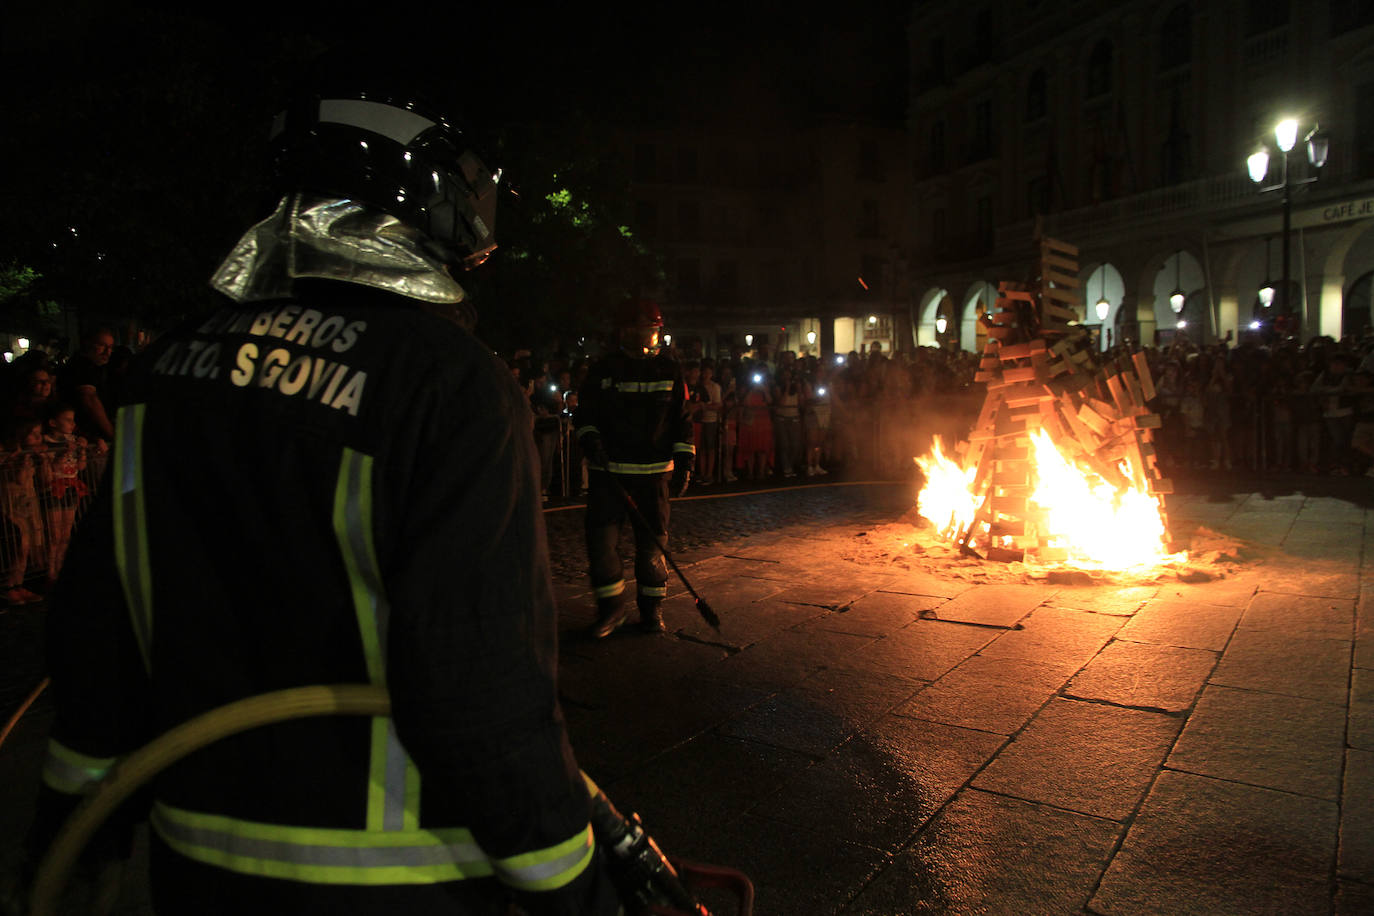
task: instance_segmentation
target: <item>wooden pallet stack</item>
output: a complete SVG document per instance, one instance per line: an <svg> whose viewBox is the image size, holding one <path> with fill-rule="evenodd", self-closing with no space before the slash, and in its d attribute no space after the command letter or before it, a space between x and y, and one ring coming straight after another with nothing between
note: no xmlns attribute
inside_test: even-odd
<svg viewBox="0 0 1374 916"><path fill-rule="evenodd" d="M995 307L983 318L989 335L975 380L986 383L988 393L960 459L964 467L977 467L972 488L980 507L972 524L958 534L962 548L987 558L1006 561L1034 558L1046 563L1067 559L1067 549L1053 546L1041 511L1028 502L1033 489L1031 433L1044 428L1064 456L1121 491L1132 486L1157 498L1172 491L1170 482L1159 476L1151 434L1161 421L1146 405L1156 395L1144 353L1113 360L1094 352L1089 332L1076 322L1082 305L1078 285L1078 249L1061 241L1041 237L1038 280L1030 284L1001 283ZM1127 460L1132 479L1126 477L1119 462Z"/></svg>

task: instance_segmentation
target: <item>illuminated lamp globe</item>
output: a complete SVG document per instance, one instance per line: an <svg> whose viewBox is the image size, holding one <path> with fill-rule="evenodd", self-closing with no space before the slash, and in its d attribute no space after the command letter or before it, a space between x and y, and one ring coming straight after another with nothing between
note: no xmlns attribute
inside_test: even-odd
<svg viewBox="0 0 1374 916"><path fill-rule="evenodd" d="M1258 290L1258 297L1263 307L1267 308L1271 306L1275 297L1275 288L1270 284L1267 283Z"/></svg>
<svg viewBox="0 0 1374 916"><path fill-rule="evenodd" d="M870 315L868 318L868 325L875 325L877 322L877 315Z"/></svg>
<svg viewBox="0 0 1374 916"><path fill-rule="evenodd" d="M816 340L816 331L808 331L806 337L808 345L814 345Z"/></svg>
<svg viewBox="0 0 1374 916"><path fill-rule="evenodd" d="M1175 315L1179 315L1183 310L1186 299L1186 295L1181 289L1177 289L1169 296L1170 306Z"/></svg>
<svg viewBox="0 0 1374 916"><path fill-rule="evenodd" d="M1267 174L1269 158L1269 152L1261 147L1247 158L1247 166L1250 179L1257 184L1263 181Z"/></svg>
<svg viewBox="0 0 1374 916"><path fill-rule="evenodd" d="M753 334L745 334L745 341L747 347L752 347L753 341Z"/></svg>
<svg viewBox="0 0 1374 916"><path fill-rule="evenodd" d="M1252 320L1249 325L1250 329L1255 330L1259 330L1261 327L1261 322L1258 320Z"/></svg>
<svg viewBox="0 0 1374 916"><path fill-rule="evenodd" d="M19 337L16 342L19 349L27 351L30 346L30 340L25 337Z"/></svg>
<svg viewBox="0 0 1374 916"><path fill-rule="evenodd" d="M1180 318L1177 323L1177 328L1182 329L1187 328L1187 323L1186 319Z"/></svg>
<svg viewBox="0 0 1374 916"><path fill-rule="evenodd" d="M664 334L663 338L665 345L671 346L672 334Z"/></svg>
<svg viewBox="0 0 1374 916"><path fill-rule="evenodd" d="M947 328L948 324L946 317L942 315L936 318L935 325L938 334L944 334Z"/></svg>
<svg viewBox="0 0 1374 916"><path fill-rule="evenodd" d="M1105 322L1110 310L1110 302L1104 297L1097 301L1095 308L1096 314L1099 322Z"/></svg>
<svg viewBox="0 0 1374 916"><path fill-rule="evenodd" d="M1296 143L1298 127L1298 122L1294 119L1289 118L1281 121L1275 126L1275 138L1279 149L1285 153L1291 151Z"/></svg>

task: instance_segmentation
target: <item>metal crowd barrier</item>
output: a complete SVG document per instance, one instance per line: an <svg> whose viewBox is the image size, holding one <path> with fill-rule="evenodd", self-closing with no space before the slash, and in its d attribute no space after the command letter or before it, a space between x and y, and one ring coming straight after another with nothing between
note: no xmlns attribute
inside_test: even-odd
<svg viewBox="0 0 1374 916"><path fill-rule="evenodd" d="M0 572L5 576L0 591L6 591L17 578L20 583L42 577L54 578L58 572L74 526L88 508L110 456L109 450L90 446L74 446L70 448L51 448L0 453Z"/></svg>

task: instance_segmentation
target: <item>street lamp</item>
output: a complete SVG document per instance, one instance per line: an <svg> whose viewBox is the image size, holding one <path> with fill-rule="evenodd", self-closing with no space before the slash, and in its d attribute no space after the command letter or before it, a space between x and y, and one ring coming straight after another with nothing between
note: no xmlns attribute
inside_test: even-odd
<svg viewBox="0 0 1374 916"><path fill-rule="evenodd" d="M1268 309L1273 303L1275 291L1273 284L1269 281L1269 274L1271 258L1270 253L1272 238L1266 236L1266 255L1265 278L1262 285L1258 291L1258 296L1262 306Z"/></svg>
<svg viewBox="0 0 1374 916"><path fill-rule="evenodd" d="M1101 295L1095 306L1096 314L1100 323L1104 323L1110 310L1110 303L1105 296L1105 268L1101 269Z"/></svg>
<svg viewBox="0 0 1374 916"><path fill-rule="evenodd" d="M1291 313L1291 304L1289 300L1291 201L1291 188L1317 181L1317 173L1295 181L1289 177L1289 153L1296 144L1299 125L1295 118L1279 121L1274 130L1275 143L1282 155L1282 166L1278 183L1259 187L1260 192L1282 191L1282 275L1279 290L1281 307L1284 313ZM1318 171L1325 165L1329 149L1329 136L1315 124L1305 138L1306 153L1309 164ZM1261 186L1268 173L1270 156L1268 149L1262 146L1246 160L1251 181ZM1266 298L1261 290L1261 301ZM1272 292L1268 300L1272 303Z"/></svg>
<svg viewBox="0 0 1374 916"><path fill-rule="evenodd" d="M935 326L938 334L944 335L948 324L947 319L944 315L938 315L935 321Z"/></svg>
<svg viewBox="0 0 1374 916"><path fill-rule="evenodd" d="M1176 255L1176 281L1175 288L1169 298L1171 309L1175 315L1180 315L1183 311L1186 300L1186 296L1181 287L1181 249Z"/></svg>

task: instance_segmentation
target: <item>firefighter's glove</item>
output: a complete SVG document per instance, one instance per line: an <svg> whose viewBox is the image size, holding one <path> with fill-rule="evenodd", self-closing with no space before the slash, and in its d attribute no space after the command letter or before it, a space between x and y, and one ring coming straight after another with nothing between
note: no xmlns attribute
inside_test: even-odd
<svg viewBox="0 0 1374 916"><path fill-rule="evenodd" d="M694 457L688 453L678 453L674 458L674 467L669 485L669 495L674 498L684 496L689 485L694 463Z"/></svg>
<svg viewBox="0 0 1374 916"><path fill-rule="evenodd" d="M590 432L579 440L583 454L591 468L607 470L609 465L610 459L600 435Z"/></svg>

